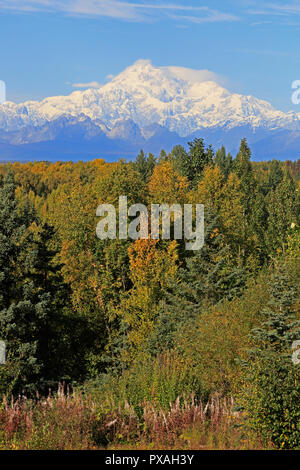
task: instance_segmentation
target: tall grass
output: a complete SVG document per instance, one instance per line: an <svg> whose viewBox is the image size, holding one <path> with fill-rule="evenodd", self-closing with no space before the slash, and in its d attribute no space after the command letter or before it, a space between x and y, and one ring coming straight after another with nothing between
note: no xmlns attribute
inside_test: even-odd
<svg viewBox="0 0 300 470"><path fill-rule="evenodd" d="M103 387L100 387L106 396L111 396L114 401L123 404L127 401L133 406L138 414L142 402L152 402L155 406L168 409L169 405L174 402L178 396L189 396L193 393L197 399L205 399L209 397L202 388L201 383L200 376L192 363L182 358L174 352L165 351L154 358L146 355L138 357L128 370L125 370L121 376L111 376ZM95 389L96 394L99 393L99 385L97 383ZM90 390L93 394L92 386Z"/></svg>
<svg viewBox="0 0 300 470"><path fill-rule="evenodd" d="M70 393L60 386L56 396L50 395L46 398L38 398L34 401L21 397L8 401L5 397L0 407L0 449L72 450L77 449L154 449L216 449L261 448L259 441L243 434L243 416L233 410L234 404L232 399L222 399L216 396L205 403L196 401L193 395L184 399L179 397L165 409L147 401L141 404L141 415L126 400L121 406L109 397L99 396L97 397L75 392Z"/></svg>

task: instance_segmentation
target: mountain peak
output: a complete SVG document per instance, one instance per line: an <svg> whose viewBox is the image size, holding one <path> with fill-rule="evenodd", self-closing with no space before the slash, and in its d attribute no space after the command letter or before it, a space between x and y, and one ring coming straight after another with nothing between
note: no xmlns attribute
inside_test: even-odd
<svg viewBox="0 0 300 470"><path fill-rule="evenodd" d="M136 60L134 64L130 66L129 65L129 69L131 66L132 68L135 67L142 67L149 66L153 67L151 60L147 59L140 59Z"/></svg>
<svg viewBox="0 0 300 470"><path fill-rule="evenodd" d="M247 126L256 129L260 127L266 129L300 129L299 119L300 115L292 112L286 113L275 110L268 102L249 96L245 96L229 92L224 86L224 79L213 72L206 70L197 70L176 66L154 66L151 61L142 59L128 67L111 81L99 88L73 92L68 96L49 97L39 102L31 101L21 104L6 103L0 106L0 124L3 131L10 132L29 126L40 126L66 115L78 119L85 115L102 128L107 128L109 132L122 121L131 121L141 129L156 124L185 137L201 129L231 128Z"/></svg>

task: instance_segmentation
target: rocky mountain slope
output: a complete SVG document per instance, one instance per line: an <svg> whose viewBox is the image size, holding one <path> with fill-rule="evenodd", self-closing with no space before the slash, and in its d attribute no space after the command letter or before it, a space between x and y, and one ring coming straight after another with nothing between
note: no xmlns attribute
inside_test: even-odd
<svg viewBox="0 0 300 470"><path fill-rule="evenodd" d="M179 143L184 145L194 137L203 137L216 147L225 142L228 150L235 151L239 143L239 139L245 136L253 146L255 159L282 158L291 159L300 157L300 113L286 113L276 110L267 102L254 97L231 93L219 84L212 80L213 74L194 71L180 67L155 67L148 61L138 61L108 83L99 88L73 92L68 96L49 97L39 102L31 100L21 104L7 102L0 106L0 156L1 160L12 159L32 159L31 152L36 158L47 159L78 159L81 155L83 159L99 156L114 158L124 156L129 158L135 155L142 146L147 151L157 152L162 148L168 149Z"/></svg>

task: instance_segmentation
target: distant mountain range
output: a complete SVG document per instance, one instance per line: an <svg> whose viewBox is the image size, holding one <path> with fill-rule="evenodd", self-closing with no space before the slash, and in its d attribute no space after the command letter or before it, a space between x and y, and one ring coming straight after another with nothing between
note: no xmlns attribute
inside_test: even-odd
<svg viewBox="0 0 300 470"><path fill-rule="evenodd" d="M254 160L266 160L274 158L295 160L300 157L300 113L286 113L276 110L267 102L254 97L231 93L214 81L205 79L203 73L179 67L154 67L149 60L135 63L102 87L73 92L68 96L49 97L39 102L31 100L21 104L7 102L0 106L0 160L85 160L97 157L112 160L135 157L142 147L146 152L158 153L163 147L167 152L176 144L185 145L195 137L202 137L216 149L224 144L228 151L236 153L241 138L246 137L252 148Z"/></svg>

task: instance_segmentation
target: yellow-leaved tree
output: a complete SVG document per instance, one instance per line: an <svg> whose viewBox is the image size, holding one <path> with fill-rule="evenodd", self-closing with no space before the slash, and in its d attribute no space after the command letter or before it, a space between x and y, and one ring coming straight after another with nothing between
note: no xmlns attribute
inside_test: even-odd
<svg viewBox="0 0 300 470"><path fill-rule="evenodd" d="M122 298L118 312L122 319L128 326L127 339L129 343L129 349L124 354L123 360L129 361L145 348L147 341L153 330L159 307L159 303L170 280L176 276L178 255L176 241L166 242L162 243L157 240L151 240L150 238L145 240L136 240L129 248L130 272L130 276L132 283L132 289Z"/></svg>
<svg viewBox="0 0 300 470"><path fill-rule="evenodd" d="M186 196L188 192L189 184L187 178L181 175L176 171L173 168L172 164L165 161L155 167L154 171L149 183L149 190L151 201L158 204L164 203L166 204L179 203L184 203L186 200Z"/></svg>

